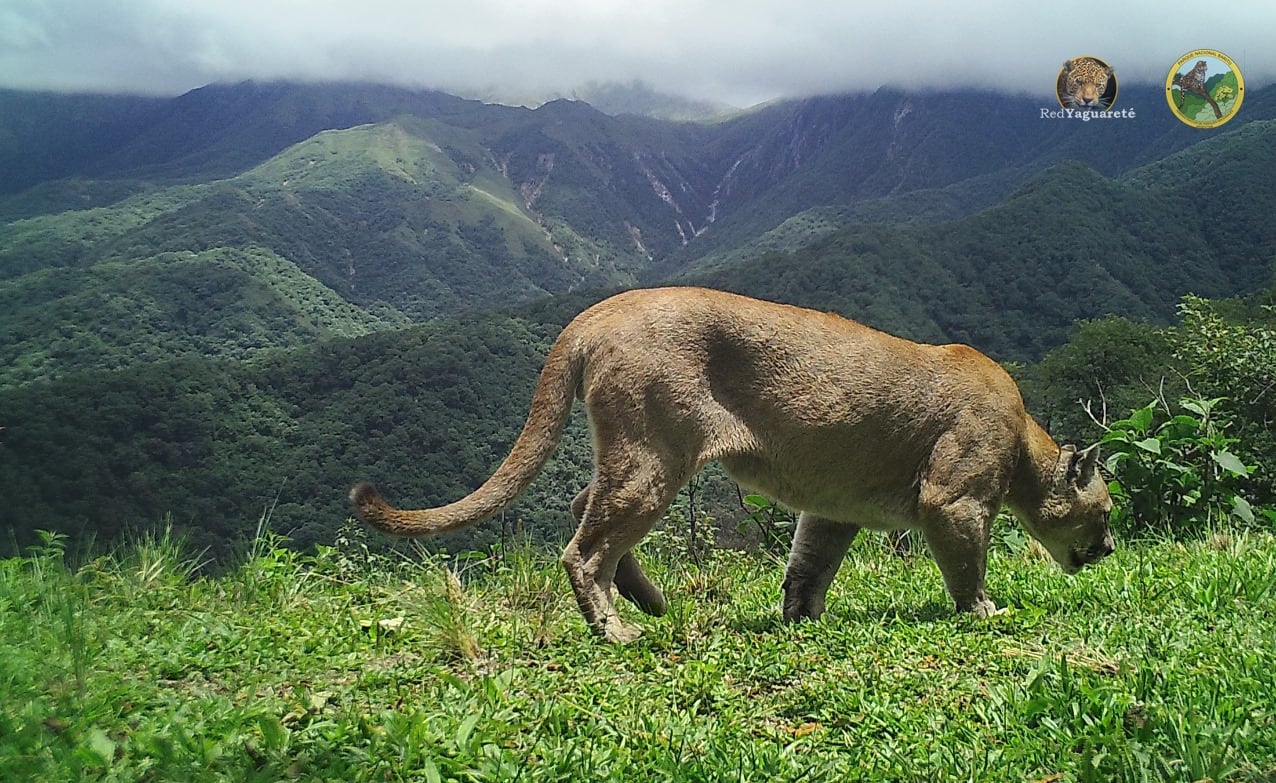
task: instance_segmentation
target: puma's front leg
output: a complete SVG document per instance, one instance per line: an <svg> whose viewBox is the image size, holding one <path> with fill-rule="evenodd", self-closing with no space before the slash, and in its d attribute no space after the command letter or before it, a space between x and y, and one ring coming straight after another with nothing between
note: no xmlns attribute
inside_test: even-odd
<svg viewBox="0 0 1276 783"><path fill-rule="evenodd" d="M957 611L974 613L978 617L985 618L999 613L996 606L986 595L984 590L991 521L992 516L981 503L973 499L965 498L946 505L925 528L924 535Z"/></svg>
<svg viewBox="0 0 1276 783"><path fill-rule="evenodd" d="M786 622L806 618L816 619L824 613L827 591L859 529L856 525L833 521L802 511L796 529L783 585L784 590L783 617Z"/></svg>

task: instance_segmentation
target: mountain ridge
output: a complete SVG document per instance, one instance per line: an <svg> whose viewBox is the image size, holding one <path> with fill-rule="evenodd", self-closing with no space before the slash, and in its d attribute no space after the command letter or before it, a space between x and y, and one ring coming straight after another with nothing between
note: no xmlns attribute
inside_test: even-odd
<svg viewBox="0 0 1276 783"><path fill-rule="evenodd" d="M152 118L151 130L128 143L86 152L78 177L43 182L0 198L0 293L22 326L0 342L0 355L33 354L7 381L34 378L63 366L38 349L40 312L71 314L83 299L70 292L71 280L138 292L137 312L150 312L145 275L181 288L166 259L276 258L317 281L300 288L326 291L369 315L355 320L334 301L301 292L303 301L333 301L327 320L339 334L355 334L469 309L513 305L553 294L691 279L794 299L767 269L767 253L794 254L780 266L802 266L839 243L837 232L872 223L938 225L995 207L1060 160L1081 159L1099 175L1119 175L1166 154L1192 150L1250 127L1268 133L1259 117L1276 105L1276 87L1258 91L1246 102L1248 121L1203 134L1168 118L1063 124L1032 117L1032 100L987 93L915 95L889 89L856 96L826 96L766 106L712 125L611 117L580 101L559 100L534 109L493 106L436 93L377 87L249 84L198 90L173 100L87 101L88 110L117 107L92 128L131 113ZM209 273L242 293L209 299L214 312L201 322L172 323L173 338L156 341L180 353L218 346L198 332L223 323L270 324L286 299L251 292L276 287L281 266L268 262L259 280L216 263ZM72 366L100 349L105 367L120 366L115 354L128 350L128 331L108 329L95 315L92 328L50 338ZM32 138L40 112L65 119L78 99L33 95L37 116L0 116L0 159L13 158L13 138ZM1269 244L1261 214L1262 184L1231 205L1261 247ZM1188 181L1206 177L1213 189L1246 177L1244 160L1195 166ZM964 326L948 333L935 322L897 323L896 312L880 325L996 345ZM249 166L245 161L336 117L356 125L320 130ZM1026 350L1016 339L1000 346L1007 356L1035 355L1058 333L1057 323ZM279 330L281 346L328 331L303 321ZM829 301L857 314L883 308L835 291ZM1122 104L1138 107L1163 98L1154 91L1126 89ZM216 152L246 134L256 140L212 166ZM940 233L915 233L923 256L944 243ZM915 245L894 229L872 229L879 242ZM1162 166L1155 187L1164 190L1182 170ZM856 263L839 250L815 267ZM1088 209L1056 187L1069 210ZM52 284L35 273L71 276L65 284ZM152 136L174 134L165 147L150 147ZM1250 259L1227 257L1234 268L1253 268ZM213 123L207 133L196 134L201 119ZM84 179L96 170L117 179ZM53 160L36 145L34 159ZM1174 299L1160 292L1157 309ZM1215 284L1209 293L1236 292Z"/></svg>
<svg viewBox="0 0 1276 783"><path fill-rule="evenodd" d="M1256 92L1251 119L1201 134L1155 121L1146 126L1038 125L1036 119L966 121L983 100L1019 114L1030 102L950 95L935 102L892 92L773 106L712 126L613 118L579 102L561 101L531 111L437 97L438 114L397 111L417 99L399 94L348 119L384 118L311 134L249 165L249 160L315 119L280 121L305 104L346 112L359 96L256 89L191 97L243 102L197 145L154 151L149 161L124 147L83 161L78 177L44 181L0 199L0 476L15 491L0 520L25 545L39 528L112 538L130 526L149 526L171 512L201 547L247 535L264 507L298 545L327 542L348 513L343 491L354 479L375 479L409 503L444 503L485 478L517 432L545 349L566 320L608 290L642 284L694 282L838 312L917 340L969 342L1003 360L1031 360L1063 341L1074 320L1115 312L1151 322L1166 322L1183 291L1217 295L1250 291L1269 281L1276 250L1268 206L1276 201L1276 123L1261 119L1275 92ZM588 438L577 422L545 482L556 491L533 496L511 516L551 534L568 518L564 499L587 479ZM212 160L242 132L230 126L263 94L269 108L253 127L271 129L229 159ZM11 155L13 134L0 133L0 157ZM154 127L194 127L188 115Z"/></svg>
<svg viewBox="0 0 1276 783"><path fill-rule="evenodd" d="M1060 163L1024 183L999 204L953 221L918 225L865 224L829 232L814 244L690 275L680 280L839 312L918 340L966 342L1003 360L1034 360L1061 341L1074 321L1114 314L1168 323L1184 293L1216 298L1251 293L1271 284L1276 270L1276 234L1267 215L1276 198L1276 185L1263 174L1276 168L1276 120L1249 123L1119 177L1108 177L1078 160Z"/></svg>

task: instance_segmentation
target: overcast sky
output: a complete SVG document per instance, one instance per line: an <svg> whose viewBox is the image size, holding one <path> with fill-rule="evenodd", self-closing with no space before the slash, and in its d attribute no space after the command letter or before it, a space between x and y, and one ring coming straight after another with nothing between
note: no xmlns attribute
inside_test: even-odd
<svg viewBox="0 0 1276 783"><path fill-rule="evenodd" d="M1107 60L1125 82L1162 83L1177 57L1195 48L1218 49L1236 60L1250 88L1276 81L1276 0L1082 2L883 0L483 0L0 0L0 87L177 94L205 84L249 79L369 80L473 94L525 95L568 94L583 83L640 80L659 90L746 106L769 98L872 89L887 84L910 88L976 85L1048 96L1063 59L1088 53Z"/></svg>

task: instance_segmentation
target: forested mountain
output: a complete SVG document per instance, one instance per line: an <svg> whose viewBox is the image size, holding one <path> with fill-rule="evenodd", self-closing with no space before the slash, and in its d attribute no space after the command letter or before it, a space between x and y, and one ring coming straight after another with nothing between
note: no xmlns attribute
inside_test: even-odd
<svg viewBox="0 0 1276 783"><path fill-rule="evenodd" d="M0 391L0 486L5 486L0 528L11 532L5 543L30 544L35 529L57 529L80 541L108 543L126 532L152 528L168 517L199 548L209 547L214 557L228 555L251 534L262 515L301 546L327 542L348 512L346 494L352 481L370 478L407 503L432 504L452 500L478 485L505 454L526 413L526 405L554 328L502 316L477 316L277 353L250 363L205 359L164 360L116 372L96 371ZM581 426L571 430L545 474L509 514L510 530L517 521L537 537L555 537L569 521L566 504L582 485L589 447ZM495 540L500 522L462 538L472 545Z"/></svg>
<svg viewBox="0 0 1276 783"><path fill-rule="evenodd" d="M1167 323L1183 293L1226 297L1267 288L1276 258L1276 234L1269 217L1276 195L1276 87L1251 90L1241 117L1218 131L1191 130L1169 116L1160 90L1123 86L1120 108L1135 108L1137 119L1083 122L1041 119L1041 100L982 93L912 94L891 90L777 103L703 125L605 114L580 101L557 101L533 110L371 85L245 85L208 87L175 99L43 95L0 91L0 480L7 489L0 522L22 544L40 527L110 538L126 527L151 527L166 514L210 544L248 533L264 509L301 544L322 541L343 519L349 482L370 477L406 503L442 502L465 492L493 468L518 430L541 357L559 326L607 289L688 281L836 311L916 339L968 341L1001 359L1034 360L1064 341L1075 320L1114 314ZM579 427L538 491L510 515L548 533L561 522L587 460Z"/></svg>
<svg viewBox="0 0 1276 783"><path fill-rule="evenodd" d="M739 157L721 156L729 172L718 194L718 219L710 232L656 265L656 277L722 262L754 257L764 250L794 250L837 229L861 222L936 222L966 215L997 203L1024 182L1049 167L1065 161L1080 161L1106 176L1116 176L1238 127L1234 124L1206 133L1179 123L1165 110L1163 90L1131 86L1123 89L1120 107L1135 111L1135 119L1080 121L1041 118L1046 100L975 91L917 95L884 88L870 95L823 97L785 103L742 117L725 127L723 149L747 148ZM1276 118L1276 87L1252 91L1245 104L1247 121Z"/></svg>
<svg viewBox="0 0 1276 783"><path fill-rule="evenodd" d="M1081 162L1062 163L1029 180L998 206L943 224L914 226L867 224L843 230L791 253L766 255L685 281L842 312L881 328L919 340L968 342L1000 359L1033 360L1060 343L1075 320L1113 314L1167 323L1184 293L1217 298L1262 289L1271 283L1276 263L1276 229L1269 215L1276 198L1276 122L1263 120L1206 141L1120 177L1108 178Z"/></svg>
<svg viewBox="0 0 1276 783"><path fill-rule="evenodd" d="M357 334L464 309L511 303L575 289L650 284L686 273L791 299L801 295L730 268L771 251L795 251L849 224L935 222L996 204L1038 172L1060 160L1076 159L1109 177L1219 134L1189 129L1155 108L1158 92L1128 88L1122 98L1138 118L1089 122L1042 120L1035 100L980 93L913 95L891 90L779 103L706 126L607 116L580 102L558 101L534 110L484 104L437 93L364 85L245 85L208 87L171 100L0 93L0 302L8 327L0 338L0 382L25 382L77 368L117 367L158 355L246 355L259 348L288 347L319 337ZM919 334L981 337L954 315L944 324L888 318L882 323ZM1246 120L1271 115L1276 93L1268 87L1247 99ZM1083 307L1057 314L1047 334L1024 348L1040 352L1071 316L1091 314ZM830 306L841 296L865 298L862 279L843 292L819 289ZM1105 221L1101 202L1071 207ZM912 296L872 306L907 309ZM976 312L990 301L981 294L971 301ZM1129 296L1146 298L1136 282ZM716 279L701 270L725 269Z"/></svg>
<svg viewBox="0 0 1276 783"><path fill-rule="evenodd" d="M413 119L406 129L468 175L501 177L551 233L563 224L582 237L605 242L615 264L650 261L681 265L726 246L740 245L803 211L983 181L961 200L967 210L994 203L1017 183L1055 162L1075 158L1110 176L1152 161L1219 132L1189 129L1168 115L1159 90L1133 87L1122 90L1122 107L1137 110L1136 119L1085 122L1041 119L1042 99L973 91L927 95L884 89L872 94L820 97L769 105L714 124L668 123L632 116L609 117L580 102L556 101L534 110L484 104L441 94L365 85L246 85L208 87L168 101L0 92L0 196L0 220L106 204L134 189L178 182L208 182L236 176L322 131ZM1276 116L1276 90L1266 87L1247 96L1244 121Z"/></svg>

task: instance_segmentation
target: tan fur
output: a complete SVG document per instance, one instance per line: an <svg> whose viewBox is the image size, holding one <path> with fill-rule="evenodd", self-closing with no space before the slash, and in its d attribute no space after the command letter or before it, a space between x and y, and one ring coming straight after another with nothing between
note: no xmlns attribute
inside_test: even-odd
<svg viewBox="0 0 1276 783"><path fill-rule="evenodd" d="M682 485L706 462L717 459L737 481L802 511L786 573L784 618L819 617L828 587L858 529L916 529L925 536L958 610L987 615L997 610L983 591L990 523L1004 502L1065 569L1072 572L1112 551L1106 517L1112 503L1096 469L1097 452L1061 448L1028 416L1014 382L996 363L970 347L922 345L888 335L841 317L705 289L667 288L625 292L587 309L565 328L551 350L533 398L527 423L505 461L479 490L456 502L436 509L402 510L389 506L370 485L357 485L350 496L360 517L378 529L401 536L425 536L475 523L507 506L538 473L559 439L575 397L584 400L595 442L594 477L571 505L579 525L562 558L582 613L592 629L610 641L626 641L639 633L621 622L612 600L611 586L651 615L665 612L665 597L646 577L630 550L657 522Z"/></svg>

